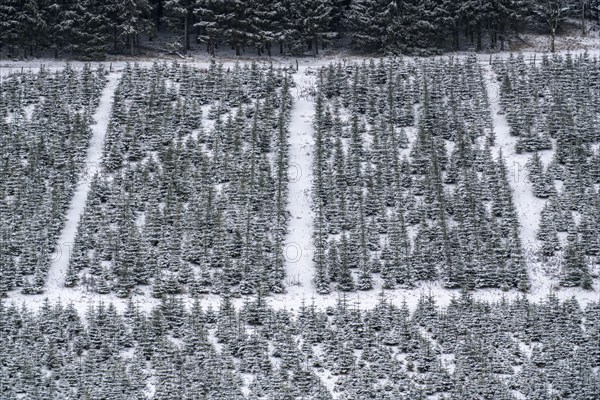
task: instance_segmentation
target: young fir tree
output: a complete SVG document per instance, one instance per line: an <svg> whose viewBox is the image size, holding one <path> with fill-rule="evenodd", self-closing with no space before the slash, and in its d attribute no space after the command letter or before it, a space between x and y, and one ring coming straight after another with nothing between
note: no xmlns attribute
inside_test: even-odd
<svg viewBox="0 0 600 400"><path fill-rule="evenodd" d="M585 289L588 290L592 288L592 281L590 275L588 266L581 250L579 242L576 239L569 241L565 247L561 276L560 281L561 286L580 286Z"/></svg>

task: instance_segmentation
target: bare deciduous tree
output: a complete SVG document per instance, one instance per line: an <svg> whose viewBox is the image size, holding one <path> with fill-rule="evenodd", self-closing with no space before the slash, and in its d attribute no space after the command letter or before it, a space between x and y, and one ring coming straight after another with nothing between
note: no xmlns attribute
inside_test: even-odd
<svg viewBox="0 0 600 400"><path fill-rule="evenodd" d="M562 23L566 17L568 12L571 8L571 4L569 0L538 0L533 3L533 11L542 19L546 22L550 30L551 36L551 52L555 52L555 43L556 35Z"/></svg>

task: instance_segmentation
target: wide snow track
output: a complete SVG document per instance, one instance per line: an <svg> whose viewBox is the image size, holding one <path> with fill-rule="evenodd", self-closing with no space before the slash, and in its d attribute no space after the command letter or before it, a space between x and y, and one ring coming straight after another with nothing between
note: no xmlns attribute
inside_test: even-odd
<svg viewBox="0 0 600 400"><path fill-rule="evenodd" d="M520 236L526 250L535 251L537 243L534 227L539 227L540 213L545 201L534 196L532 190L532 185L529 179L526 164L532 153L516 154L516 148L517 138L510 135L510 127L499 103L500 97L500 86L496 75L488 64L483 69L486 80L487 91L496 137L496 149L501 149L509 174L508 178L513 190L513 197L520 224ZM540 152L544 160L551 161L553 150Z"/></svg>
<svg viewBox="0 0 600 400"><path fill-rule="evenodd" d="M290 137L289 197L288 210L291 216L284 253L286 260L286 279L288 292L295 292L300 291L304 293L312 292L313 263L312 259L313 255L312 237L313 215L311 207L312 169L312 162L314 147L313 128L312 124L315 112L314 103L310 97L309 92L312 83L306 74L306 68L301 68L294 77L297 84L293 107L291 111L291 119L289 127Z"/></svg>

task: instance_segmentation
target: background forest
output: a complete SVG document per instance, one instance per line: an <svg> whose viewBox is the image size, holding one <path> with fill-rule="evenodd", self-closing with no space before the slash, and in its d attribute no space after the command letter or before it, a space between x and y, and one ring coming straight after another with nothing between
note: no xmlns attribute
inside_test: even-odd
<svg viewBox="0 0 600 400"><path fill-rule="evenodd" d="M551 41L550 49L554 51L554 39L568 20L580 24L582 33L596 28L599 16L600 0L467 0L461 1L437 0L145 0L4 0L0 5L0 54L9 58L51 55L57 58L102 59L109 54L135 54L149 49L184 53L199 46L212 54L231 49L237 55L244 53L275 55L283 54L290 55L314 54L334 43L346 46L350 44L357 50L382 53L436 54L443 51L463 49L482 50L504 50L509 39L526 30L549 34Z"/></svg>

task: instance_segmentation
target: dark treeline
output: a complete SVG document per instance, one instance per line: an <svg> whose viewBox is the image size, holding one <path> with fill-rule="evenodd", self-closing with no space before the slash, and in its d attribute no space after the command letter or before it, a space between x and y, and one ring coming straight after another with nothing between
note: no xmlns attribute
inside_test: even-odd
<svg viewBox="0 0 600 400"><path fill-rule="evenodd" d="M3 0L0 5L0 54L7 57L38 56L50 53L57 57L74 57L88 59L102 59L109 53L136 53L145 41L155 39L158 33L168 31L176 34L176 49L186 53L195 44L206 46L206 50L214 55L218 48L231 48L239 55L246 51L256 52L260 55L317 53L335 40L348 38L357 49L387 53L430 53L459 48L463 42L476 50L487 48L503 50L508 37L525 29L542 28L552 36L550 49L554 50L554 39L566 18L597 19L600 0L466 0L458 2L447 0L153 0Z"/></svg>

